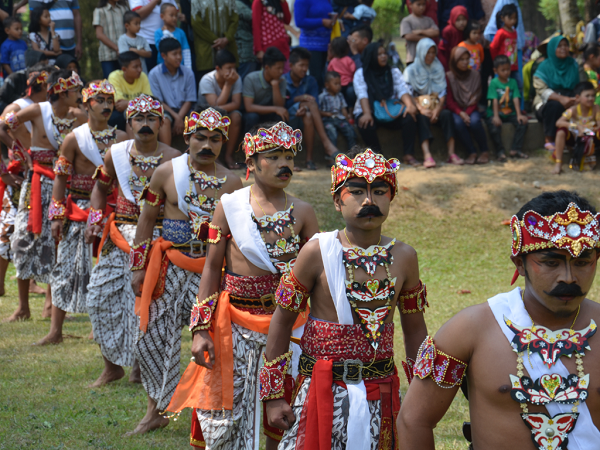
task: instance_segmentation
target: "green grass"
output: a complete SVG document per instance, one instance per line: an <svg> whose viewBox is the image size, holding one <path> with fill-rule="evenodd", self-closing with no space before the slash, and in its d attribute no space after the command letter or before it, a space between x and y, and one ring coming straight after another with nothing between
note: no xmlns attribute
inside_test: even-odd
<svg viewBox="0 0 600 450"><path fill-rule="evenodd" d="M538 158L528 163L510 163L503 167L491 165L485 168L441 168L431 172L410 169L401 172L401 183L408 190L401 190L383 231L410 244L418 250L422 278L428 285L430 307L425 316L431 334L463 307L482 302L499 292L509 290L513 270L510 260L510 237L508 228L499 224L516 210L515 196L520 199L518 206L541 191L533 188L530 181L539 180L545 188L574 187L595 200L600 192L597 174L566 174L557 179L547 176L548 165ZM126 378L103 388L90 390L86 386L96 379L103 367L102 358L97 345L87 339L91 327L86 315L76 315L65 323L65 333L82 337L79 339L66 339L63 345L40 348L30 345L48 332L49 320L40 320L43 297L32 295L32 321L0 325L0 449L112 449L116 450L188 448L190 412L186 411L164 430L126 439L124 433L133 429L145 412L146 396L142 386L129 384ZM288 191L311 202L317 212L321 229L328 230L343 226L340 217L334 211L328 194L329 176L323 169L316 173L301 172ZM468 406L460 394L436 430L436 449L466 449L461 430L462 422L468 419ZM7 278L7 296L0 298L0 318L6 317L17 307L16 282ZM182 371L189 361L190 335L184 330ZM397 362L404 358L399 327L396 336ZM599 292L595 287L590 298L596 298ZM471 294L457 294L462 289L470 290ZM406 389L406 380L402 377L401 383ZM8 276L15 274L12 265Z"/></svg>

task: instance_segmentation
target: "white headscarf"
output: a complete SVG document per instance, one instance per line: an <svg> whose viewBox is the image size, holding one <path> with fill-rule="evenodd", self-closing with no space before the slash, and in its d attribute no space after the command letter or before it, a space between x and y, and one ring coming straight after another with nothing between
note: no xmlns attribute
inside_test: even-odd
<svg viewBox="0 0 600 450"><path fill-rule="evenodd" d="M442 94L447 88L445 71L440 61L436 57L431 65L425 64L425 58L430 48L436 46L435 42L429 38L423 38L418 42L416 50L416 56L414 62L408 66L404 73L404 78L412 87L415 95L426 95L434 93Z"/></svg>

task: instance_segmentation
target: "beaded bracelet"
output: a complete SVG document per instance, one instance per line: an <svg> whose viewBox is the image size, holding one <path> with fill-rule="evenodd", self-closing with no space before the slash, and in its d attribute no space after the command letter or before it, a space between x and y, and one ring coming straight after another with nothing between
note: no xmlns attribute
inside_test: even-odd
<svg viewBox="0 0 600 450"><path fill-rule="evenodd" d="M399 296L400 306L400 312L403 314L410 314L424 311L425 307L429 307L427 300L427 292L426 285L420 280L417 286L409 290L405 290L401 291Z"/></svg>
<svg viewBox="0 0 600 450"><path fill-rule="evenodd" d="M103 213L102 209L96 209L90 206L89 210L87 226L92 226L101 223L103 219Z"/></svg>
<svg viewBox="0 0 600 450"><path fill-rule="evenodd" d="M284 309L297 313L302 312L306 310L307 303L311 293L299 282L291 270L290 272L282 277L275 295L275 302Z"/></svg>
<svg viewBox="0 0 600 450"><path fill-rule="evenodd" d="M69 176L73 174L73 164L63 156L61 155L58 159L55 164L54 171L55 175L61 176Z"/></svg>
<svg viewBox="0 0 600 450"><path fill-rule="evenodd" d="M64 198L61 200L57 200L52 196L52 201L49 206L48 213L48 218L50 221L57 220L64 220L66 216L66 199Z"/></svg>
<svg viewBox="0 0 600 450"><path fill-rule="evenodd" d="M264 352L262 355L264 364L259 371L259 376L260 388L259 397L261 401L265 401L284 398L285 394L284 383L286 374L291 364L292 351L287 352L271 361L267 361Z"/></svg>
<svg viewBox="0 0 600 450"><path fill-rule="evenodd" d="M217 292L200 302L196 296L196 302L193 307L191 313L189 330L193 332L205 330L210 330L212 327L212 320L214 312L216 308L219 293Z"/></svg>
<svg viewBox="0 0 600 450"><path fill-rule="evenodd" d="M130 254L129 269L133 271L141 270L145 268L147 258L150 248L151 239L147 239L142 242L131 246Z"/></svg>
<svg viewBox="0 0 600 450"><path fill-rule="evenodd" d="M103 165L101 165L96 168L95 174L92 177L93 179L98 181L103 184L108 186L112 184L113 179L105 170Z"/></svg>
<svg viewBox="0 0 600 450"><path fill-rule="evenodd" d="M457 359L437 349L431 337L428 335L421 345L418 351L413 373L421 379L431 377L438 386L444 388L451 388L461 385L467 368L467 363Z"/></svg>
<svg viewBox="0 0 600 450"><path fill-rule="evenodd" d="M211 222L208 226L209 227L208 234L207 242L211 244L216 244L220 242L222 234L221 228L217 225L213 225Z"/></svg>

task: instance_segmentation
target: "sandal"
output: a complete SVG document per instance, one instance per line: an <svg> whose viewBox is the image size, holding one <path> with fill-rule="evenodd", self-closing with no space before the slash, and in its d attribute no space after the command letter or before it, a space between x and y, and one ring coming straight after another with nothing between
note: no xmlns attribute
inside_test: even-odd
<svg viewBox="0 0 600 450"><path fill-rule="evenodd" d="M315 171L317 170L317 168L314 162L315 161L306 161L306 167L308 170Z"/></svg>
<svg viewBox="0 0 600 450"><path fill-rule="evenodd" d="M468 157L464 162L468 165L474 165L476 161L477 155L476 153L471 153Z"/></svg>
<svg viewBox="0 0 600 450"><path fill-rule="evenodd" d="M464 165L465 161L461 158L459 157L455 154L451 154L448 159L447 162L448 164L459 165Z"/></svg>
<svg viewBox="0 0 600 450"><path fill-rule="evenodd" d="M410 155L406 155L403 159L405 164L415 167L417 167L421 166L421 164L414 156Z"/></svg>
<svg viewBox="0 0 600 450"><path fill-rule="evenodd" d="M434 159L431 157L427 157L422 165L426 168L432 168L436 167L436 163Z"/></svg>
<svg viewBox="0 0 600 450"><path fill-rule="evenodd" d="M498 162L503 163L507 162L507 158L504 152L500 152L497 159Z"/></svg>
<svg viewBox="0 0 600 450"><path fill-rule="evenodd" d="M479 155L476 161L476 163L481 165L489 163L490 161L488 152L482 152L481 155Z"/></svg>
<svg viewBox="0 0 600 450"><path fill-rule="evenodd" d="M512 150L509 152L509 156L514 159L528 159L529 157L528 155L520 151L516 150Z"/></svg>

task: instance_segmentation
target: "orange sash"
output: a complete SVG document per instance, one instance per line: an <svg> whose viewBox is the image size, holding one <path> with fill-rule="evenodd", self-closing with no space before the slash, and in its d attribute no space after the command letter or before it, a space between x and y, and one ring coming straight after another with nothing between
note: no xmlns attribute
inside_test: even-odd
<svg viewBox="0 0 600 450"><path fill-rule="evenodd" d="M108 218L103 230L102 237L99 246L100 251L98 257L98 263L101 255L101 250L107 238L110 230L110 238L117 247L127 254L130 252L130 247L126 240L123 237L117 227L117 224L114 222L116 215L113 211Z"/></svg>
<svg viewBox="0 0 600 450"><path fill-rule="evenodd" d="M66 218L71 221L76 222L87 222L89 213L89 208L85 210L81 209L73 199L70 194L67 199L66 210Z"/></svg>
<svg viewBox="0 0 600 450"><path fill-rule="evenodd" d="M52 169L42 165L37 161L33 160L33 175L31 183L30 207L28 221L27 230L37 235L41 234L42 230L42 210L41 185L41 177L42 175L52 180L55 180L55 175Z"/></svg>

